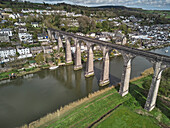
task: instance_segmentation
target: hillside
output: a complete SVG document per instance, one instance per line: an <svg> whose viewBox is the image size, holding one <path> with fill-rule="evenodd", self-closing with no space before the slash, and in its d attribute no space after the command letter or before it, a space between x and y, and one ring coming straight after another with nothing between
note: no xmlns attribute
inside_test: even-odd
<svg viewBox="0 0 170 128"><path fill-rule="evenodd" d="M1 1L0 2L0 8L13 8L14 12L18 11L18 10L31 8L34 9L47 9L47 7L51 7L51 9L61 10L65 10L69 12L75 11L73 12L78 13L80 13L84 15L89 16L94 13L100 16L101 16L101 18L105 17L109 17L124 16L129 16L133 15L136 17L146 18L148 17L157 19L156 22L157 23L164 23L162 24L170 23L170 21L168 20L170 17L170 11L150 10L145 10L138 8L133 8L122 6L107 6L89 7L77 5L72 5L64 3L54 4L56 5L51 5L46 3L40 4L41 3L19 2L13 2L9 0L3 0ZM103 16L100 14L103 13Z"/></svg>

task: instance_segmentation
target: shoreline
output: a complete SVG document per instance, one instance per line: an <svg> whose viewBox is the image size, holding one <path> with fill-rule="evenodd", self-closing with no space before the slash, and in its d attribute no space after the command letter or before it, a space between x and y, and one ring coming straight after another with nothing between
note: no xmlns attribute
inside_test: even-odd
<svg viewBox="0 0 170 128"><path fill-rule="evenodd" d="M164 45L160 45L152 48L146 49L142 49L148 51L158 49L165 48L170 46L170 44L166 44Z"/></svg>
<svg viewBox="0 0 170 128"><path fill-rule="evenodd" d="M25 70L24 72L20 71L16 73L16 75L17 73L16 78L13 79L17 79L17 77L21 77L26 75L35 73L41 71L45 69L49 69L50 66L49 65L44 67L38 66L40 67L33 67L36 69L26 72ZM6 78L0 78L0 81L6 80L10 80L10 78L8 77L4 77ZM60 63L60 64L57 65L59 66L67 66L68 64L64 63ZM8 73L9 72L10 75L10 72L15 72L11 70L10 71L6 72L0 72L3 73ZM118 57L122 55L117 55L119 56L111 56L110 58ZM94 60L97 61L102 61L100 60ZM73 63L69 64L70 65L73 65ZM86 61L83 62L86 63Z"/></svg>
<svg viewBox="0 0 170 128"><path fill-rule="evenodd" d="M14 77L13 80L18 79L16 78L21 77L29 74L33 74L40 71L44 69L46 69L46 67L44 68L38 67L34 68L36 69L26 72L27 71L15 73L17 74L15 79ZM6 78L1 78L0 81L7 80L12 80L8 77L4 77ZM13 70L9 71L9 72L13 72L11 71ZM47 68L49 68L48 66ZM4 71L3 73L5 73ZM7 71L6 73L8 73Z"/></svg>
<svg viewBox="0 0 170 128"><path fill-rule="evenodd" d="M17 75L15 79L18 77L21 77L25 75L38 72L44 69L46 69L50 67L50 66L43 67L39 66L41 67L35 67L35 69L31 71L25 72L23 74L19 72L15 74L17 74ZM167 45L162 45L152 48L146 49L142 49L147 51L152 50L159 49L163 48L168 47L170 46L170 44L165 44ZM123 55L120 54L118 55L110 55L110 58L119 57ZM10 79L9 80L11 79L8 77L4 78L0 78L0 81L6 80ZM98 59L102 57L95 58L94 56L95 60L96 61L100 61L103 59L99 60ZM68 64L65 63L63 64L62 62L60 66L64 66ZM12 72L12 70L11 70L7 72ZM6 72L2 72L0 73L4 73ZM85 63L87 62L85 61L84 61Z"/></svg>
<svg viewBox="0 0 170 128"><path fill-rule="evenodd" d="M116 85L113 85L104 89L88 94L89 95L85 97L77 100L77 101L72 102L62 107L61 107L55 111L51 113L48 113L44 116L39 119L36 120L28 124L26 124L22 126L19 127L21 128L30 128L39 127L45 123L47 123L47 122L56 118L62 117L65 113L75 109L80 105L81 105L92 100L98 96L99 96L114 88L116 87L114 86L119 86L120 84L120 83ZM153 68L148 68L150 69L146 69L143 73L142 71L141 76L137 77L131 79L130 82L132 82L138 80L147 76L151 74L153 74Z"/></svg>

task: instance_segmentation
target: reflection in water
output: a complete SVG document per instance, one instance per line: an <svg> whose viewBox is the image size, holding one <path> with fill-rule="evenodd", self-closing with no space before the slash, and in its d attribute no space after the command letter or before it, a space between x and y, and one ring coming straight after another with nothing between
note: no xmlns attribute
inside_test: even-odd
<svg viewBox="0 0 170 128"><path fill-rule="evenodd" d="M5 80L0 81L0 85L3 84L5 84L11 82L11 80L9 79Z"/></svg>
<svg viewBox="0 0 170 128"><path fill-rule="evenodd" d="M22 77L25 79L32 78L34 75L35 74L28 74Z"/></svg>
<svg viewBox="0 0 170 128"><path fill-rule="evenodd" d="M47 73L47 71L45 69L43 73L42 72L38 72L36 73L39 77L40 79L44 79L46 77Z"/></svg>
<svg viewBox="0 0 170 128"><path fill-rule="evenodd" d="M22 86L23 82L23 79L19 78L16 82L15 80L15 85L18 86Z"/></svg>
<svg viewBox="0 0 170 128"><path fill-rule="evenodd" d="M63 83L65 83L64 71L65 67L61 67L57 69L57 77L56 75L57 79L58 80Z"/></svg>
<svg viewBox="0 0 170 128"><path fill-rule="evenodd" d="M81 78L82 70L79 70L74 72L75 73L75 77L76 91L77 95L80 96L81 94Z"/></svg>
<svg viewBox="0 0 170 128"><path fill-rule="evenodd" d="M84 79L86 80L86 93L87 95L92 92L92 89L94 76Z"/></svg>
<svg viewBox="0 0 170 128"><path fill-rule="evenodd" d="M72 65L67 65L66 68L66 76L67 78L65 86L66 85L70 90L72 87L72 69L73 71ZM63 75L63 77L64 77L64 76Z"/></svg>
<svg viewBox="0 0 170 128"><path fill-rule="evenodd" d="M102 65L103 61L95 61L94 68L95 76L88 78L84 78L84 71L86 70L73 71L73 65L67 66L61 66L55 70L51 70L47 69L41 71L34 74L33 77L24 79L22 78L18 78L14 80L1 81L0 84L0 128L11 128L16 127L40 118L50 112L54 111L62 106L86 96L90 93L107 87L107 86L103 87L99 87L98 84L99 83ZM123 67L123 58L121 57L110 58L110 83L115 85L120 81L122 73ZM141 75L139 74L146 69L151 67L151 63L144 58L140 57L136 57L132 63L132 69L131 78ZM163 54L165 50L156 50L153 52L159 52ZM170 47L168 47L168 48L170 52ZM84 67L85 69L85 64Z"/></svg>
<svg viewBox="0 0 170 128"><path fill-rule="evenodd" d="M22 86L23 84L23 79L21 78L17 78L17 81L16 79L10 80L11 79L0 81L0 87L9 86L9 85Z"/></svg>

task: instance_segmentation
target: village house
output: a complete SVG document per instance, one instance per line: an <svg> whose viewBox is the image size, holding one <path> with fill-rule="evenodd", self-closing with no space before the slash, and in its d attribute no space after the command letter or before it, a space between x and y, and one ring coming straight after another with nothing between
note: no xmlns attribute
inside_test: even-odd
<svg viewBox="0 0 170 128"><path fill-rule="evenodd" d="M113 18L108 18L108 21L113 21Z"/></svg>
<svg viewBox="0 0 170 128"><path fill-rule="evenodd" d="M94 33L90 33L90 37L95 38L96 34Z"/></svg>
<svg viewBox="0 0 170 128"><path fill-rule="evenodd" d="M77 20L71 20L69 24L67 25L70 26L79 27L79 24Z"/></svg>
<svg viewBox="0 0 170 128"><path fill-rule="evenodd" d="M26 33L18 33L19 38L21 42L25 42L26 44L26 42L31 43L33 42L32 38L32 34Z"/></svg>
<svg viewBox="0 0 170 128"><path fill-rule="evenodd" d="M19 17L15 14L11 14L10 13L9 18L15 19Z"/></svg>
<svg viewBox="0 0 170 128"><path fill-rule="evenodd" d="M66 13L67 18L68 17L71 17L75 15L75 13L73 12L70 12Z"/></svg>
<svg viewBox="0 0 170 128"><path fill-rule="evenodd" d="M121 45L123 40L122 39L122 38L117 37L115 41L115 43Z"/></svg>
<svg viewBox="0 0 170 128"><path fill-rule="evenodd" d="M63 10L57 10L58 13L62 15L66 15L67 12Z"/></svg>
<svg viewBox="0 0 170 128"><path fill-rule="evenodd" d="M7 12L12 12L12 9L10 8L5 8L4 11Z"/></svg>
<svg viewBox="0 0 170 128"><path fill-rule="evenodd" d="M100 33L104 36L108 36L113 37L115 36L115 33L107 32L102 32Z"/></svg>
<svg viewBox="0 0 170 128"><path fill-rule="evenodd" d="M85 34L78 32L76 34L81 36L85 36Z"/></svg>
<svg viewBox="0 0 170 128"><path fill-rule="evenodd" d="M9 48L0 48L0 57L3 58L8 58L10 56L15 56L16 54L16 49L11 47L7 47Z"/></svg>
<svg viewBox="0 0 170 128"><path fill-rule="evenodd" d="M5 28L0 30L0 34L9 34L7 35L11 37L12 35L12 30L9 28Z"/></svg>
<svg viewBox="0 0 170 128"><path fill-rule="evenodd" d="M43 48L41 47L34 47L30 48L32 54L35 54L33 55L41 53L43 50Z"/></svg>
<svg viewBox="0 0 170 128"><path fill-rule="evenodd" d="M45 34L37 34L38 41L43 42L49 41L48 38L49 37Z"/></svg>
<svg viewBox="0 0 170 128"><path fill-rule="evenodd" d="M52 53L53 51L53 50L52 46L42 46L43 48L44 53L49 54L47 53Z"/></svg>
<svg viewBox="0 0 170 128"><path fill-rule="evenodd" d="M51 9L51 7L47 7L46 9Z"/></svg>
<svg viewBox="0 0 170 128"><path fill-rule="evenodd" d="M19 33L23 33L27 32L27 28L25 27L19 27L18 29Z"/></svg>
<svg viewBox="0 0 170 128"><path fill-rule="evenodd" d="M106 41L110 41L110 38L108 37L99 37L98 40Z"/></svg>
<svg viewBox="0 0 170 128"><path fill-rule="evenodd" d="M74 14L73 17L81 17L83 15L81 14Z"/></svg>
<svg viewBox="0 0 170 128"><path fill-rule="evenodd" d="M19 55L18 59L22 59L32 57L32 55L29 48L25 48L25 47L18 46L17 49L17 53L18 51Z"/></svg>
<svg viewBox="0 0 170 128"><path fill-rule="evenodd" d="M15 22L14 25L17 26L25 26L27 24L24 22Z"/></svg>
<svg viewBox="0 0 170 128"><path fill-rule="evenodd" d="M16 19L21 17L22 16L24 15L19 13L18 13L16 14L11 14L10 13L9 18Z"/></svg>
<svg viewBox="0 0 170 128"><path fill-rule="evenodd" d="M22 9L21 12L24 13L34 13L36 11L32 9Z"/></svg>
<svg viewBox="0 0 170 128"><path fill-rule="evenodd" d="M0 42L10 42L10 40L8 34L5 33L1 34L0 32Z"/></svg>
<svg viewBox="0 0 170 128"><path fill-rule="evenodd" d="M39 26L37 22L31 22L32 27L38 27Z"/></svg>
<svg viewBox="0 0 170 128"><path fill-rule="evenodd" d="M9 18L9 15L11 14L7 13L1 13L1 14L3 18L3 19L8 18Z"/></svg>
<svg viewBox="0 0 170 128"><path fill-rule="evenodd" d="M31 53L29 48L25 48L25 47L18 46L17 48L17 52L21 55L31 54L29 53Z"/></svg>

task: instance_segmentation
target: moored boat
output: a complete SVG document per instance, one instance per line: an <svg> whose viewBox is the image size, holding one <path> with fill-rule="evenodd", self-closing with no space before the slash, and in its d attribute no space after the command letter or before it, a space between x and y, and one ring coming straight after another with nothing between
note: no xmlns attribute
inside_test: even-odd
<svg viewBox="0 0 170 128"><path fill-rule="evenodd" d="M48 69L52 70L57 69L59 66L53 66Z"/></svg>

